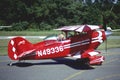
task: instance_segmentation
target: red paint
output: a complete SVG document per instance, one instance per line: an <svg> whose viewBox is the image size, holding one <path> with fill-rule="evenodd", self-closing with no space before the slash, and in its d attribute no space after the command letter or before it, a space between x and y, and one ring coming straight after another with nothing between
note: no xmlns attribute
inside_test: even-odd
<svg viewBox="0 0 120 80"><path fill-rule="evenodd" d="M88 58L90 60L90 64L96 64L96 63L98 64L102 62L104 61L102 61L94 62L93 60L100 58L101 58L101 56L97 56L95 55L91 56L92 54L91 55L88 53L93 52L94 54L94 50L106 39L105 32L106 31L100 30L98 31L94 30L90 30L88 26L85 31L88 31L85 33L79 33L78 35L70 36L72 37L67 37L69 31L64 31L66 35L66 39L64 41L52 40L45 40L41 42L34 44L31 43L26 40L25 39L20 37L16 37L10 40L8 46L8 56L13 60L31 60L48 59L62 57L70 56L72 57L73 55L73 58L75 54L79 53L81 57L79 58Z"/></svg>

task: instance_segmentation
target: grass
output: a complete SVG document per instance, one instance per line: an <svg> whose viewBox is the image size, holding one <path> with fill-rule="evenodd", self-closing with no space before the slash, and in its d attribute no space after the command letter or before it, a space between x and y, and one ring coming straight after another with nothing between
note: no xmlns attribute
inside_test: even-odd
<svg viewBox="0 0 120 80"><path fill-rule="evenodd" d="M52 30L50 31L0 31L0 36L44 36L54 34L59 34L61 32L59 31ZM113 32L112 36L117 36L115 35L120 36L120 31L116 31L118 32Z"/></svg>
<svg viewBox="0 0 120 80"><path fill-rule="evenodd" d="M7 51L7 47L8 43L9 40L0 40L0 55L6 55Z"/></svg>
<svg viewBox="0 0 120 80"><path fill-rule="evenodd" d="M4 31L0 31L0 36L44 36L52 34L58 34L61 32L57 31L38 31L40 32L36 31L38 32L30 31L17 31L19 32L15 31L6 31L8 32ZM5 39L0 39L0 55L7 55L7 47L9 40ZM120 47L120 39L108 39L107 42L107 48L113 48ZM38 39L27 39L32 43L36 43L42 40ZM105 42L99 46L98 49L100 50L101 49L105 49ZM120 36L120 32L114 32L113 35L115 35Z"/></svg>
<svg viewBox="0 0 120 80"><path fill-rule="evenodd" d="M44 36L52 34L57 34L61 32L59 31L52 30L50 31L0 31L0 36Z"/></svg>
<svg viewBox="0 0 120 80"><path fill-rule="evenodd" d="M54 34L58 34L61 32L59 31L52 30L50 31L0 31L0 36L44 36ZM7 39L0 39L0 55L7 55L7 47L9 40ZM28 41L30 41L32 43L36 43L42 40L40 39L28 39Z"/></svg>
<svg viewBox="0 0 120 80"><path fill-rule="evenodd" d="M107 42L107 44L106 41L99 46L98 49L99 50L101 50L106 48L106 44L107 45L108 50L110 48L120 48L120 39L108 39Z"/></svg>
<svg viewBox="0 0 120 80"><path fill-rule="evenodd" d="M117 36L115 35L120 36L120 31L116 31L118 32L112 32L112 36Z"/></svg>

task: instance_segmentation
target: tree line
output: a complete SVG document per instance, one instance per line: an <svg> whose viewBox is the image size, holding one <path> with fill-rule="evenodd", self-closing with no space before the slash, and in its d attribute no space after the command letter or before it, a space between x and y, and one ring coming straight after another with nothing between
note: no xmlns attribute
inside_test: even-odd
<svg viewBox="0 0 120 80"><path fill-rule="evenodd" d="M104 2L100 2L100 0L91 0L95 2L93 3L89 3L85 4L82 2L87 0L1 0L0 3L0 26L12 25L11 26L13 27L2 29L5 30L11 30L9 31L15 30L19 31L26 30L49 30L55 28L56 28L67 25L73 25L84 24L99 25L103 25L103 21L107 22L107 26L111 26L113 29L120 28L120 3L118 0L116 4L110 3L109 4L109 0L101 0Z"/></svg>

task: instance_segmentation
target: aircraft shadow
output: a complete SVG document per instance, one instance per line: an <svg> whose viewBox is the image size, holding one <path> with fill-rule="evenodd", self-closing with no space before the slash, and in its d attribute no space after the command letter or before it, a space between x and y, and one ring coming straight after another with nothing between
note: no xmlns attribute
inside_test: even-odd
<svg viewBox="0 0 120 80"><path fill-rule="evenodd" d="M60 64L64 64L74 69L80 70L78 69L82 70L86 70L95 69L93 67L89 65L83 64L80 63L75 60L63 58L62 59L60 58L56 59L52 59L54 60Z"/></svg>
<svg viewBox="0 0 120 80"><path fill-rule="evenodd" d="M57 58L52 60L56 61L54 62L44 62L38 63L40 62L36 63L24 62L17 63L13 63L13 66L22 67L27 67L37 65L56 65L63 64L70 67L74 69L81 70L87 70L94 69L92 66L83 64L80 63L75 60L64 58Z"/></svg>

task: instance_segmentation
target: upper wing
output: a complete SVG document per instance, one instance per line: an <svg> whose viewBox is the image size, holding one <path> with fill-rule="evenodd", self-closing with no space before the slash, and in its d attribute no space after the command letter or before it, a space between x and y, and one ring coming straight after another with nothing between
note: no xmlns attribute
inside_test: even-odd
<svg viewBox="0 0 120 80"><path fill-rule="evenodd" d="M94 25L76 25L72 26L64 26L60 28L54 30L68 31L72 31L81 32L87 32L93 30L102 28L100 27L102 26Z"/></svg>

